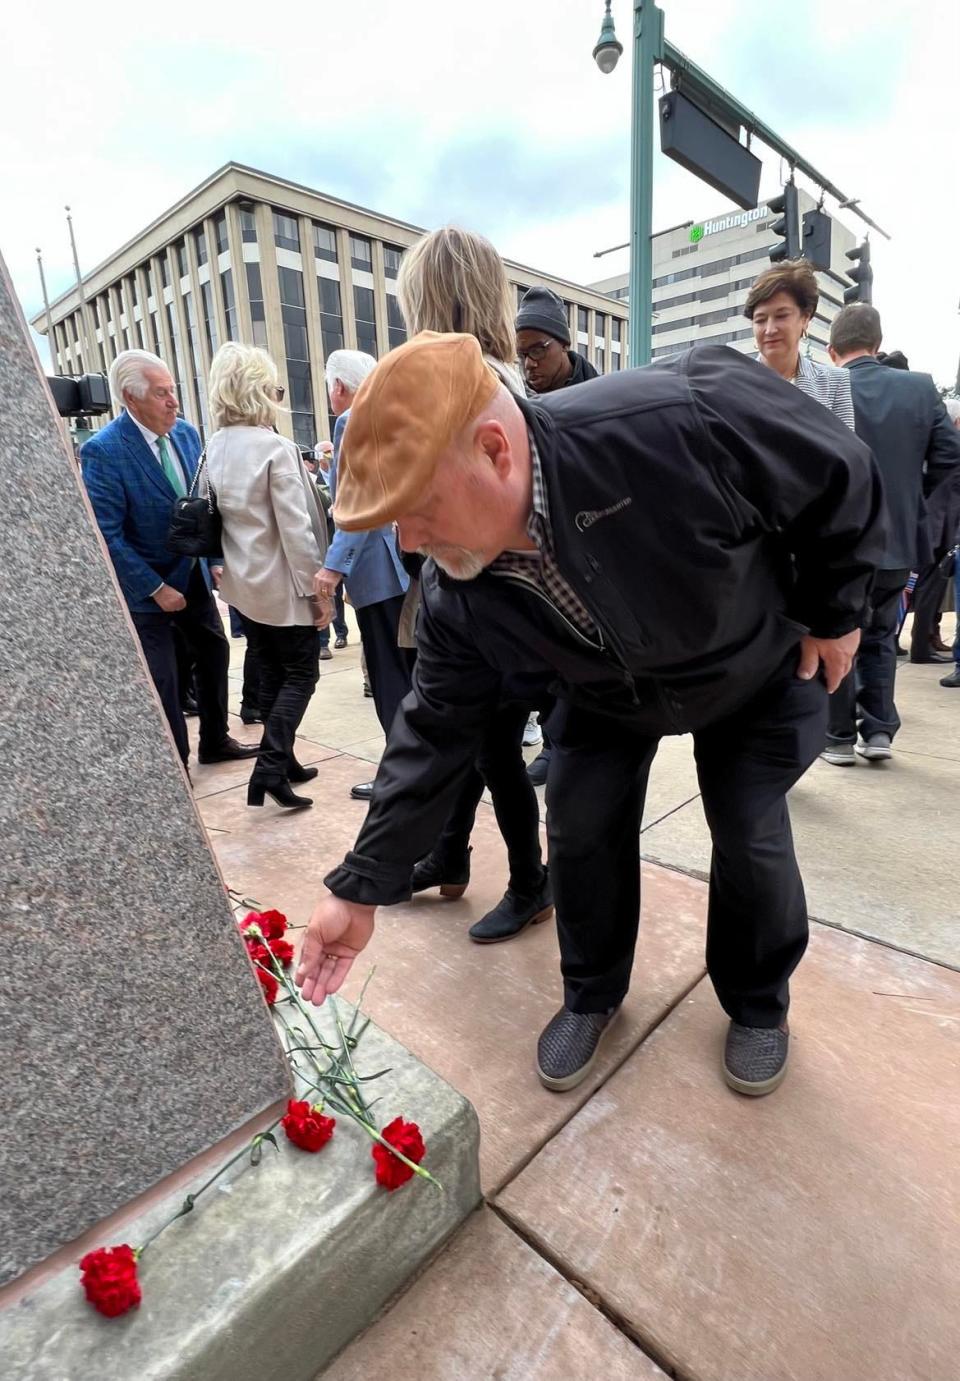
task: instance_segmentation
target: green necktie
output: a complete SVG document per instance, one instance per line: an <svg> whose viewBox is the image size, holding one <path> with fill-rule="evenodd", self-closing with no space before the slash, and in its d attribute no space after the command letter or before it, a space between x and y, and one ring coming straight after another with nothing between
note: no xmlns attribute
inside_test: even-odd
<svg viewBox="0 0 960 1381"><path fill-rule="evenodd" d="M179 497L185 497L186 490L182 472L178 463L171 452L170 447L165 436L158 436L157 442L162 468L175 493Z"/></svg>

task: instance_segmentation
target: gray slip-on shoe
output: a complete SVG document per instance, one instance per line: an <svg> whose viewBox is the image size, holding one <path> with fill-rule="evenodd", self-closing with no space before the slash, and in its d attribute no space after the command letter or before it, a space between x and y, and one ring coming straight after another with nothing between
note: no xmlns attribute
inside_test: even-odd
<svg viewBox="0 0 960 1381"><path fill-rule="evenodd" d="M789 1031L778 1028L755 1028L742 1026L731 1021L726 1039L723 1061L724 1080L732 1090L751 1096L762 1096L775 1090L785 1077L789 1043Z"/></svg>
<svg viewBox="0 0 960 1381"><path fill-rule="evenodd" d="M601 1013L577 1013L563 1007L550 1021L539 1037L537 1055L537 1072L542 1084L551 1091L567 1091L575 1087L587 1077L596 1059L602 1038L620 1007Z"/></svg>

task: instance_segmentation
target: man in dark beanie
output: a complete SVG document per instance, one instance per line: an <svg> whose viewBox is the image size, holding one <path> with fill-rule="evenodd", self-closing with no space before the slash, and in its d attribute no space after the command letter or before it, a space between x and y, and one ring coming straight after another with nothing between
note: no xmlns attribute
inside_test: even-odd
<svg viewBox="0 0 960 1381"><path fill-rule="evenodd" d="M582 355L569 349L571 341L566 308L562 300L548 288L532 287L524 294L515 322L518 357L523 367L527 384L535 394L546 393L597 377L597 371Z"/></svg>

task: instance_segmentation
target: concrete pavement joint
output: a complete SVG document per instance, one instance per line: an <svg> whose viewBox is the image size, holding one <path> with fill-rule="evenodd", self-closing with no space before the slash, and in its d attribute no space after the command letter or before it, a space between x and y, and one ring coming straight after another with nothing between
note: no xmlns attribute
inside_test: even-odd
<svg viewBox="0 0 960 1381"><path fill-rule="evenodd" d="M701 793L698 792L686 800L673 807L661 816L645 825L641 826L640 835L672 816L692 803L701 799Z"/></svg>
<svg viewBox="0 0 960 1381"><path fill-rule="evenodd" d="M505 1209L496 1203L488 1201L488 1205L504 1225L553 1269L595 1309L601 1314L633 1345L674 1381L697 1381L693 1374L683 1371L648 1339L619 1311L609 1304L599 1292L573 1274L566 1262L542 1242L537 1236L522 1225Z"/></svg>

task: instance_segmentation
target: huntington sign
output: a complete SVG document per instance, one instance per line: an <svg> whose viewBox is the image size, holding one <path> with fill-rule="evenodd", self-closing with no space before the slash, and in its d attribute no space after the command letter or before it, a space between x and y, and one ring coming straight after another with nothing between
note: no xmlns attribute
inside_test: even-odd
<svg viewBox="0 0 960 1381"><path fill-rule="evenodd" d="M768 213L768 206L764 205L752 209L710 221L699 223L692 226L689 232L689 239L691 243L696 243L706 236L731 229L743 227L753 222L763 219Z"/></svg>

